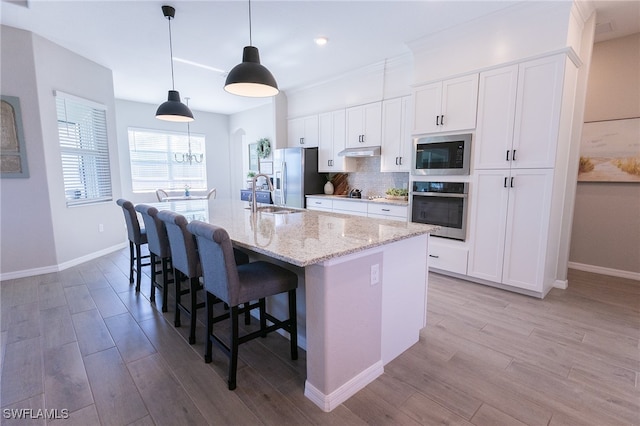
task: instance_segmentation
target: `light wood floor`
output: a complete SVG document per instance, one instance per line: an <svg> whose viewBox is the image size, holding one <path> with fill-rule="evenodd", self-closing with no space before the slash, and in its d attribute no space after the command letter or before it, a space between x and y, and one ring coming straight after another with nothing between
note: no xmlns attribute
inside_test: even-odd
<svg viewBox="0 0 640 426"><path fill-rule="evenodd" d="M304 350L297 362L288 359L288 341L276 334L241 346L237 389L231 393L226 387L227 359L214 349L214 362L206 365L202 359L204 331L200 325L197 345L189 346L185 338L188 327L173 328L173 308L164 316L148 301L149 281L145 275L142 295L135 295L126 275L128 256L124 250L62 272L1 282L1 390L2 424L138 424L303 425L307 424L356 425L454 424L493 425L640 425L640 282L571 271L569 290L552 290L544 301L434 274L430 276L428 325L422 332L420 342L386 366L382 376L332 412L324 413L303 396L306 363ZM14 421L3 417L13 408L69 410L68 420Z"/></svg>

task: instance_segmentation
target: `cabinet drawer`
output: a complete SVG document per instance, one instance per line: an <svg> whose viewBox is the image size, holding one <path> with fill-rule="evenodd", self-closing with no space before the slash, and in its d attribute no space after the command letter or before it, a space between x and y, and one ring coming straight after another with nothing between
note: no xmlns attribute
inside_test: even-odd
<svg viewBox="0 0 640 426"><path fill-rule="evenodd" d="M406 206L384 204L380 204L368 203L368 214L372 217L376 217L379 215L388 216L399 217L405 220L407 219L408 207Z"/></svg>
<svg viewBox="0 0 640 426"><path fill-rule="evenodd" d="M307 209L311 209L332 210L333 206L333 200L325 198L315 198L307 197Z"/></svg>
<svg viewBox="0 0 640 426"><path fill-rule="evenodd" d="M466 275L467 269L468 249L460 247L455 247L442 244L438 244L437 239L432 237L429 242L429 256L428 263L429 267L435 268L447 271Z"/></svg>
<svg viewBox="0 0 640 426"><path fill-rule="evenodd" d="M333 200L333 210L338 211L350 213L364 213L366 216L367 210L367 203L359 201L355 201Z"/></svg>

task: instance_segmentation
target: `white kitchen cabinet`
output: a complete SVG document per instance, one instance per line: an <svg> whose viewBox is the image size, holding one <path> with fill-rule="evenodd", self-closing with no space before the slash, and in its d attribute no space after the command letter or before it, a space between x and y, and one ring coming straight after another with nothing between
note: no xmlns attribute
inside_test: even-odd
<svg viewBox="0 0 640 426"><path fill-rule="evenodd" d="M406 222L408 214L408 206L400 205L385 204L373 202L369 202L367 205L367 217L377 218L388 219Z"/></svg>
<svg viewBox="0 0 640 426"><path fill-rule="evenodd" d="M431 236L429 243L428 265L430 269L433 268L438 270L451 272L463 275L467 275L468 255L468 249L457 242L449 241L447 239Z"/></svg>
<svg viewBox="0 0 640 426"><path fill-rule="evenodd" d="M454 131L472 129L476 127L476 115L478 95L478 73L416 87L414 91L413 126L413 134L417 134Z"/></svg>
<svg viewBox="0 0 640 426"><path fill-rule="evenodd" d="M288 120L288 147L318 147L318 115L310 115L312 116L301 117Z"/></svg>
<svg viewBox="0 0 640 426"><path fill-rule="evenodd" d="M407 222L408 212L408 206L375 202L359 199L342 199L334 197L318 196L306 196L306 208L310 210L331 211L337 213L341 213L374 218L388 219Z"/></svg>
<svg viewBox="0 0 640 426"><path fill-rule="evenodd" d="M329 198L325 197L306 197L306 208L310 210L333 211L333 200Z"/></svg>
<svg viewBox="0 0 640 426"><path fill-rule="evenodd" d="M409 122L411 118L410 110L411 106L411 96L399 98L384 101L382 107L382 133L381 156L381 172L409 172L411 164L411 145L410 126Z"/></svg>
<svg viewBox="0 0 640 426"><path fill-rule="evenodd" d="M319 115L318 168L319 172L328 172L330 173L351 171L352 162L347 158L338 155L340 151L344 150L346 146L346 113L344 109L334 111L325 113Z"/></svg>
<svg viewBox="0 0 640 426"><path fill-rule="evenodd" d="M470 213L471 247L469 255L468 275L485 280L539 293L543 292L543 285L550 216L553 173L552 169L505 169L501 170L477 170L473 200Z"/></svg>
<svg viewBox="0 0 640 426"><path fill-rule="evenodd" d="M346 146L349 148L356 148L368 146L381 146L381 140L382 102L376 102L353 107L346 109Z"/></svg>
<svg viewBox="0 0 640 426"><path fill-rule="evenodd" d="M524 168L549 168L554 167L559 128L565 60L565 55L561 54L488 71L480 74L478 109L478 119L475 143L475 169Z"/></svg>
<svg viewBox="0 0 640 426"><path fill-rule="evenodd" d="M367 203L360 201L337 200L333 200L333 212L350 214L360 216L367 216Z"/></svg>

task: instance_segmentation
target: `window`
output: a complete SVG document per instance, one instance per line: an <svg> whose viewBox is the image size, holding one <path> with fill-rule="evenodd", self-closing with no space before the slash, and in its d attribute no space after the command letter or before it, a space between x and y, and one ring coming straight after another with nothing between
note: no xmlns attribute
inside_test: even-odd
<svg viewBox="0 0 640 426"><path fill-rule="evenodd" d="M67 206L102 202L112 200L112 194L108 145L106 125L106 108L101 105L57 91L55 92L61 160L66 200Z"/></svg>
<svg viewBox="0 0 640 426"><path fill-rule="evenodd" d="M205 150L205 136L185 133L129 128L128 132L133 192L152 192L159 188L166 189L184 189L186 185L195 190L203 190L207 189ZM189 153L196 155L192 162L184 161L183 154L187 155Z"/></svg>

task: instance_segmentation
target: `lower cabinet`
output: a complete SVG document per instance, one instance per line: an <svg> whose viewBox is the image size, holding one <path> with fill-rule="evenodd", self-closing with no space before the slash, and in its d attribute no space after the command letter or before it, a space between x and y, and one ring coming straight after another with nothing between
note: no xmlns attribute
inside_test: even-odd
<svg viewBox="0 0 640 426"><path fill-rule="evenodd" d="M367 213L368 217L372 217L385 219L389 219L407 222L408 208L409 207L400 205L381 204L373 203L367 203Z"/></svg>
<svg viewBox="0 0 640 426"><path fill-rule="evenodd" d="M543 290L547 244L549 239L549 224L553 177L553 169L509 169L504 170L476 170L477 174L470 215L471 244L469 258L468 275L474 277L527 290L538 292Z"/></svg>
<svg viewBox="0 0 640 426"><path fill-rule="evenodd" d="M444 239L436 237L430 237L429 244L429 257L428 262L429 268L432 268L447 271L463 275L467 275L468 249L459 245L460 243L448 241Z"/></svg>
<svg viewBox="0 0 640 426"><path fill-rule="evenodd" d="M306 204L306 208L310 210L331 211L333 210L333 204L332 200L327 198L323 198L307 197Z"/></svg>
<svg viewBox="0 0 640 426"><path fill-rule="evenodd" d="M333 199L328 197L317 197L307 196L306 208L310 210L329 211L360 216L401 221L407 222L408 206L379 203L375 202L348 200Z"/></svg>
<svg viewBox="0 0 640 426"><path fill-rule="evenodd" d="M355 215L360 216L367 216L367 203L356 201L337 200L333 200L333 211L339 213L343 213Z"/></svg>

